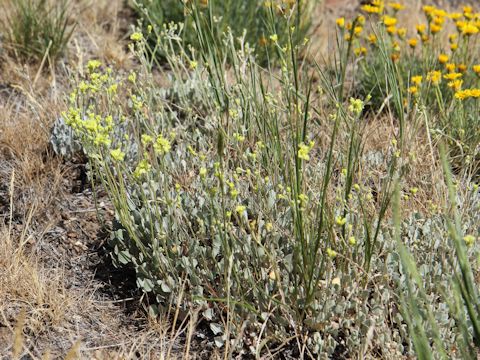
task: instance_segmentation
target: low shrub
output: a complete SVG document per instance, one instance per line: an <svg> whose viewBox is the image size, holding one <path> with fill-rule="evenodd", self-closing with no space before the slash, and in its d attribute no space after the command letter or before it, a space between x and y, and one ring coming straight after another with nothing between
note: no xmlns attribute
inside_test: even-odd
<svg viewBox="0 0 480 360"><path fill-rule="evenodd" d="M354 289L368 282L368 271L358 273L359 268L369 268L380 245L382 221L389 203L392 182L400 170L395 148L388 149L380 165L389 169L391 176L376 183L379 195L375 199L357 176L360 164L367 163L362 153L364 124L360 119L365 101L353 99L345 106L330 108L331 116L320 120L314 115L327 103L340 96L326 78L325 86L333 98L324 99L323 91L313 90L310 76L300 71L295 52L301 51L286 39L278 38L276 45L284 65L281 71L265 72L241 43L238 50L233 34L228 32L222 53L205 47L202 58L190 58L187 52L174 50L182 46L174 25L163 32L159 40L172 71L166 75L172 84L167 88L158 88L152 71L148 44L141 33L134 33L132 48L143 65L141 70L120 81L110 70L101 71L97 61L89 62L89 75L71 96L71 108L64 118L75 131L91 161L92 172L107 190L116 210L116 224L112 242L117 262L134 266L140 288L156 296L159 311L171 301L184 310L200 308L218 344L232 351L244 348L256 354L301 332L308 334L309 351L333 354L342 338L329 324L336 319L349 338L349 347L359 348L369 326L382 321L381 311L372 315L367 304L372 292L359 293L340 304L336 300L338 287ZM197 11L194 21L203 25L206 18ZM347 311L353 311L350 320L337 317ZM350 328L358 316L366 323ZM232 68L222 65L231 58Z"/></svg>
<svg viewBox="0 0 480 360"><path fill-rule="evenodd" d="M401 267L401 277L398 278L401 308L418 359L451 358L476 359L480 346L480 308L478 293L478 263L480 254L476 243L478 239L480 198L479 186L475 184L467 185L460 191L456 185L443 149L442 160L449 203L440 216L435 216L422 223L419 233L406 233L402 229L400 197L398 191L395 197L395 234ZM462 215L458 209L460 203L469 210Z"/></svg>

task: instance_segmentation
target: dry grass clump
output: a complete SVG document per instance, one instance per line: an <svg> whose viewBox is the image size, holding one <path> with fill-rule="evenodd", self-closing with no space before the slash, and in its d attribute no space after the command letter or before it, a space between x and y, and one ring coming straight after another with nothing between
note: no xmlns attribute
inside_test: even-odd
<svg viewBox="0 0 480 360"><path fill-rule="evenodd" d="M5 45L9 52L18 59L26 61L40 61L43 63L54 63L63 53L75 27L71 11L71 0L18 0L12 1L8 0L1 3L1 7L2 11L0 28L5 38Z"/></svg>

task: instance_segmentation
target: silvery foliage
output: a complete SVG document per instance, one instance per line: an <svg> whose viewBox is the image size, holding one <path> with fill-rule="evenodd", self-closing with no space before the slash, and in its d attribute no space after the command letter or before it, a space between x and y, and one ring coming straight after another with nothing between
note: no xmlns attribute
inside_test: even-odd
<svg viewBox="0 0 480 360"><path fill-rule="evenodd" d="M76 137L72 128L66 124L63 117L59 117L54 123L51 132L50 139L50 143L53 149L56 154L68 158L70 158L76 154L81 153L83 148L80 141Z"/></svg>

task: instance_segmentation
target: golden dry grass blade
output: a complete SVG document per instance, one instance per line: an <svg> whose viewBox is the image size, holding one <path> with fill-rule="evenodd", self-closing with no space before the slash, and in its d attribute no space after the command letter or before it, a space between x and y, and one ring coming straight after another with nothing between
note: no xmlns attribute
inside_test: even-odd
<svg viewBox="0 0 480 360"><path fill-rule="evenodd" d="M23 333L25 323L26 315L26 311L22 310L19 316L18 316L16 325L14 329L13 342L12 352L12 356L14 360L20 359L20 357L23 351L24 342Z"/></svg>

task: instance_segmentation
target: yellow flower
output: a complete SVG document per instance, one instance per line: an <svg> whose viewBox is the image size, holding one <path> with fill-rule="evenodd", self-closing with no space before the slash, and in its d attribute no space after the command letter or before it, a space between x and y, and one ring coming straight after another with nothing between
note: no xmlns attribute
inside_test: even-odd
<svg viewBox="0 0 480 360"><path fill-rule="evenodd" d="M402 10L405 8L405 5L402 4L397 2L391 2L388 4L393 10L397 11Z"/></svg>
<svg viewBox="0 0 480 360"><path fill-rule="evenodd" d="M434 16L444 18L448 16L448 12L443 9L440 9L436 8L433 13Z"/></svg>
<svg viewBox="0 0 480 360"><path fill-rule="evenodd" d="M414 38L410 38L408 41L408 45L412 48L415 48L416 47L418 43L418 39Z"/></svg>
<svg viewBox="0 0 480 360"><path fill-rule="evenodd" d="M361 7L362 10L368 13L375 14L380 14L383 10L383 8L379 6L375 6L370 4L366 4Z"/></svg>
<svg viewBox="0 0 480 360"><path fill-rule="evenodd" d="M458 71L462 72L462 73L466 72L467 68L468 67L464 64L458 64L457 67Z"/></svg>
<svg viewBox="0 0 480 360"><path fill-rule="evenodd" d="M416 86L413 86L409 87L408 92L413 95L414 95L418 92L418 88Z"/></svg>
<svg viewBox="0 0 480 360"><path fill-rule="evenodd" d="M276 34L274 34L270 36L270 40L275 43L279 42L278 41L278 35Z"/></svg>
<svg viewBox="0 0 480 360"><path fill-rule="evenodd" d="M107 89L107 93L112 94L116 94L118 89L118 84L113 84Z"/></svg>
<svg viewBox="0 0 480 360"><path fill-rule="evenodd" d="M230 191L230 195L232 199L235 199L238 195L239 193L237 189L233 188L231 188Z"/></svg>
<svg viewBox="0 0 480 360"><path fill-rule="evenodd" d="M437 16L432 20L433 24L439 25L443 25L445 21L445 18L442 16Z"/></svg>
<svg viewBox="0 0 480 360"><path fill-rule="evenodd" d="M198 64L198 62L194 60L190 61L189 65L190 69L194 70L195 69L197 68Z"/></svg>
<svg viewBox="0 0 480 360"><path fill-rule="evenodd" d="M151 164L149 163L147 159L144 159L140 161L135 170L133 174L134 178L138 178L145 174L149 172L151 168Z"/></svg>
<svg viewBox="0 0 480 360"><path fill-rule="evenodd" d="M464 100L468 98L479 98L480 96L480 89L479 89L473 88L475 89L468 89L457 91L455 94L455 98L460 100Z"/></svg>
<svg viewBox="0 0 480 360"><path fill-rule="evenodd" d="M238 142L242 142L246 139L245 138L243 135L236 133L233 134L234 139Z"/></svg>
<svg viewBox="0 0 480 360"><path fill-rule="evenodd" d="M456 91L460 91L463 83L463 80L459 79L452 81L447 84L450 88L452 88Z"/></svg>
<svg viewBox="0 0 480 360"><path fill-rule="evenodd" d="M438 85L441 81L441 72L439 71L430 71L427 75L427 80L432 82L434 85Z"/></svg>
<svg viewBox="0 0 480 360"><path fill-rule="evenodd" d="M463 10L464 15L467 15L472 13L473 12L473 8L470 6L465 6L464 5Z"/></svg>
<svg viewBox="0 0 480 360"><path fill-rule="evenodd" d="M464 27L467 25L467 22L462 20L458 20L460 21L456 21L455 26L456 24L457 31L462 32Z"/></svg>
<svg viewBox="0 0 480 360"><path fill-rule="evenodd" d="M469 97L467 91L468 90L459 90L461 91L457 91L454 96L455 96L455 98L459 100L463 100Z"/></svg>
<svg viewBox="0 0 480 360"><path fill-rule="evenodd" d="M336 251L333 250L329 248L328 247L326 251L328 256L333 259L333 257L334 259L337 255Z"/></svg>
<svg viewBox="0 0 480 360"><path fill-rule="evenodd" d="M89 72L92 72L101 66L103 64L98 60L89 60L87 64L87 68Z"/></svg>
<svg viewBox="0 0 480 360"><path fill-rule="evenodd" d="M339 216L338 215L335 219L335 221L337 225L341 226L345 225L347 221L345 217Z"/></svg>
<svg viewBox="0 0 480 360"><path fill-rule="evenodd" d="M466 245L470 247L471 246L473 245L476 239L473 235L468 235L464 236L463 240L465 241Z"/></svg>
<svg viewBox="0 0 480 360"><path fill-rule="evenodd" d="M439 25L432 23L430 26L430 30L432 34L435 34L441 31L442 29L443 28Z"/></svg>
<svg viewBox="0 0 480 360"><path fill-rule="evenodd" d="M445 64L445 66L446 70L450 72L454 72L456 68L456 65L453 63L449 63Z"/></svg>
<svg viewBox="0 0 480 360"><path fill-rule="evenodd" d="M111 146L110 145L111 141L109 137L103 133L97 133L95 136L94 140L94 144L98 146L99 145Z"/></svg>
<svg viewBox="0 0 480 360"><path fill-rule="evenodd" d="M480 75L480 64L476 64L478 65L473 65L473 71L478 75Z"/></svg>
<svg viewBox="0 0 480 360"><path fill-rule="evenodd" d="M345 24L345 18L343 17L336 19L336 23L339 28L344 28Z"/></svg>
<svg viewBox="0 0 480 360"><path fill-rule="evenodd" d="M445 75L444 76L445 79L453 81L454 80L456 80L462 77L462 73L451 72Z"/></svg>
<svg viewBox="0 0 480 360"><path fill-rule="evenodd" d="M119 161L123 161L125 157L125 153L119 148L113 150L111 150L110 153L111 156L114 160Z"/></svg>
<svg viewBox="0 0 480 360"><path fill-rule="evenodd" d="M298 154L298 158L306 161L310 160L309 153L312 148L313 148L314 144L314 142L312 141L308 144L310 145L307 145L304 143L299 144Z"/></svg>
<svg viewBox="0 0 480 360"><path fill-rule="evenodd" d="M418 86L419 85L420 85L423 79L423 76L419 75L415 76L414 75L411 79L412 83Z"/></svg>
<svg viewBox="0 0 480 360"><path fill-rule="evenodd" d="M384 25L388 27L396 25L397 21L397 19L393 17L391 17L387 15L386 14L383 18L383 21Z"/></svg>
<svg viewBox="0 0 480 360"><path fill-rule="evenodd" d="M354 236L350 236L349 239L349 244L352 246L356 245L356 240Z"/></svg>
<svg viewBox="0 0 480 360"><path fill-rule="evenodd" d="M456 20L458 20L464 15L458 12L454 12L456 13L452 13L448 15L449 18L455 21Z"/></svg>
<svg viewBox="0 0 480 360"><path fill-rule="evenodd" d="M358 35L363 31L363 27L359 26L356 26L354 29L354 35Z"/></svg>
<svg viewBox="0 0 480 360"><path fill-rule="evenodd" d="M438 57L438 61L442 64L443 64L447 63L449 59L448 55L444 54L440 54Z"/></svg>
<svg viewBox="0 0 480 360"><path fill-rule="evenodd" d="M393 35L395 34L397 30L396 26L388 26L386 29L389 34Z"/></svg>
<svg viewBox="0 0 480 360"><path fill-rule="evenodd" d="M159 135L156 140L153 146L155 152L162 155L167 153L170 151L171 147L171 145L168 139L165 138L161 135Z"/></svg>
<svg viewBox="0 0 480 360"><path fill-rule="evenodd" d="M470 36L478 33L479 32L479 28L474 24L469 22L464 26L463 26L461 30L463 35L468 36Z"/></svg>
<svg viewBox="0 0 480 360"><path fill-rule="evenodd" d="M402 39L405 38L405 37L407 33L407 29L405 28L399 28L397 31L398 36Z"/></svg>
<svg viewBox="0 0 480 360"><path fill-rule="evenodd" d="M365 55L367 53L367 49L364 47L359 47L354 49L354 52L356 56Z"/></svg>
<svg viewBox="0 0 480 360"><path fill-rule="evenodd" d="M309 198L304 194L300 194L298 197L298 201L301 207L305 207L308 202Z"/></svg>
<svg viewBox="0 0 480 360"><path fill-rule="evenodd" d="M235 209L236 212L240 215L242 215L246 210L246 206L242 205L237 205Z"/></svg>
<svg viewBox="0 0 480 360"><path fill-rule="evenodd" d="M452 43L451 45L450 43L450 48L452 52L456 51L458 48L458 44L456 43Z"/></svg>
<svg viewBox="0 0 480 360"><path fill-rule="evenodd" d="M348 110L357 116L359 116L363 110L364 106L364 102L360 99L358 99L350 98L350 104Z"/></svg>
<svg viewBox="0 0 480 360"><path fill-rule="evenodd" d="M433 13L434 12L436 8L433 6L429 5L425 5L424 7L423 5L423 10L425 14L429 15Z"/></svg>
<svg viewBox="0 0 480 360"><path fill-rule="evenodd" d="M142 40L143 38L143 34L139 32L133 32L135 33L131 34L130 38L132 41L136 41L137 42Z"/></svg>
<svg viewBox="0 0 480 360"><path fill-rule="evenodd" d="M137 77L135 72L131 72L128 77L127 80L133 84L135 84L136 80Z"/></svg>
<svg viewBox="0 0 480 360"><path fill-rule="evenodd" d="M418 24L420 25L416 25L416 29L419 34L424 34L426 27L426 25L424 24Z"/></svg>
<svg viewBox="0 0 480 360"><path fill-rule="evenodd" d="M368 35L367 40L370 42L368 43L375 44L377 42L377 38L375 34L373 33L372 33Z"/></svg>
<svg viewBox="0 0 480 360"><path fill-rule="evenodd" d="M153 142L153 137L147 134L142 134L141 137L141 141L144 146L148 146L149 144Z"/></svg>

